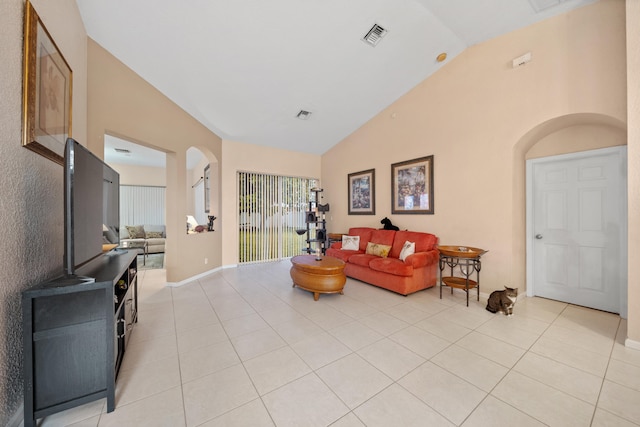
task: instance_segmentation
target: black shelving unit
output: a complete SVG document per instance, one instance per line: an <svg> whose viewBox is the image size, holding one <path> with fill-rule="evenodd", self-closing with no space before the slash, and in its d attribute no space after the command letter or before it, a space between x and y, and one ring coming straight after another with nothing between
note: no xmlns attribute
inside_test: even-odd
<svg viewBox="0 0 640 427"><path fill-rule="evenodd" d="M323 189L317 188L310 189L312 196L308 204L308 209L306 212L306 239L307 247L305 251L309 254L316 254L318 252L324 255L329 244L328 234L326 228L326 213L329 212L330 204L321 204L320 200Z"/></svg>
<svg viewBox="0 0 640 427"><path fill-rule="evenodd" d="M122 253L108 253L77 270L78 277L61 277L35 286L22 292L24 357L24 427L35 426L37 419L102 398L107 398L107 412L115 410L115 382L127 344L137 318L137 251L126 251Z"/></svg>

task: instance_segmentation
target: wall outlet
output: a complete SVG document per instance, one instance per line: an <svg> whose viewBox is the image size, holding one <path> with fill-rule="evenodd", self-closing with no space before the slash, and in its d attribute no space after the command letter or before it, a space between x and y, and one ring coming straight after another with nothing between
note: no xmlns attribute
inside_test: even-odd
<svg viewBox="0 0 640 427"><path fill-rule="evenodd" d="M204 263L205 265L208 264L208 258L204 258Z"/></svg>

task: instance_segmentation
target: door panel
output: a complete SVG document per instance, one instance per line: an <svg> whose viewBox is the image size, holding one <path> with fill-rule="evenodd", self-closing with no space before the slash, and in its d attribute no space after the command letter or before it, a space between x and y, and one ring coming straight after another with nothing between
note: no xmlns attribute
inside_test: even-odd
<svg viewBox="0 0 640 427"><path fill-rule="evenodd" d="M616 153L604 153L600 152L589 155L582 154L575 157L561 156L557 158L539 159L532 164L532 226L533 236L529 236L533 254L533 294L539 296L613 312L620 312L620 290L624 285L626 263L621 255L622 221L626 217L623 211L624 203L620 199L625 183L620 167L620 155Z"/></svg>

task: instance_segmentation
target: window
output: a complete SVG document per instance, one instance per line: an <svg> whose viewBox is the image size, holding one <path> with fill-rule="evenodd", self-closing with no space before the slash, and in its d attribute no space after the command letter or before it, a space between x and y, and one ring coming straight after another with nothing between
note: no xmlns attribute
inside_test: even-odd
<svg viewBox="0 0 640 427"><path fill-rule="evenodd" d="M317 180L305 178L279 176L247 172L238 172L239 228L239 263L270 261L302 254L306 244L306 237L297 234L296 229L306 229L305 214L311 188L317 184Z"/></svg>

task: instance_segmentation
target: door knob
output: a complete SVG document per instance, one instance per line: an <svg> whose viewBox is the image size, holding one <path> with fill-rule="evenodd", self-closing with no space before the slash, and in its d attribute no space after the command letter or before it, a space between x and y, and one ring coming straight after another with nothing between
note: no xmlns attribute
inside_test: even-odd
<svg viewBox="0 0 640 427"><path fill-rule="evenodd" d="M537 239L542 239L543 237L543 235L541 234L536 234L535 237Z"/></svg>

